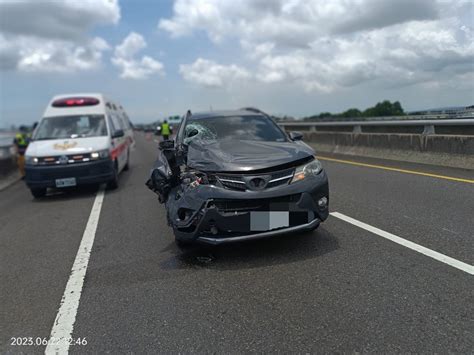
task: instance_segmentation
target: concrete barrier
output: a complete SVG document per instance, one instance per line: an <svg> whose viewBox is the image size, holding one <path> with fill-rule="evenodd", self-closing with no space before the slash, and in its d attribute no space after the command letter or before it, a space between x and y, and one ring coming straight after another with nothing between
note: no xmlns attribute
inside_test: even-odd
<svg viewBox="0 0 474 355"><path fill-rule="evenodd" d="M408 134L373 133L331 132L304 132L304 141L315 148L316 152L328 152L387 159L445 166L468 169L474 169L474 136L434 135Z"/></svg>

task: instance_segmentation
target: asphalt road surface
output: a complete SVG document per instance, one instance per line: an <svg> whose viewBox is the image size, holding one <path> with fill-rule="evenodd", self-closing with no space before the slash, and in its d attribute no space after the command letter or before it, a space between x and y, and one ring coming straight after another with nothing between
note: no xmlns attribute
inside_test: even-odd
<svg viewBox="0 0 474 355"><path fill-rule="evenodd" d="M331 211L336 212L315 232L216 247L199 246L183 253L175 246L170 228L166 225L164 208L144 184L156 155L157 143L137 133L137 145L130 171L121 174L119 190L105 192L101 207L96 187L63 192L35 201L21 181L0 192L0 353L42 353L46 345L17 345L50 338L53 329L57 330L69 322L73 326L72 339L83 341L68 346L70 353L217 352L353 352L474 353L474 310L472 265L474 261L474 188L472 171L368 159L326 156L370 165L355 165L333 160L321 160L330 178ZM84 267L74 270L77 255L88 254L80 245L87 238L93 245ZM432 174L428 176L380 168L372 165ZM76 275L86 270L83 282ZM71 297L80 301L75 309ZM450 181L442 176L461 178ZM69 313L56 319L66 309Z"/></svg>

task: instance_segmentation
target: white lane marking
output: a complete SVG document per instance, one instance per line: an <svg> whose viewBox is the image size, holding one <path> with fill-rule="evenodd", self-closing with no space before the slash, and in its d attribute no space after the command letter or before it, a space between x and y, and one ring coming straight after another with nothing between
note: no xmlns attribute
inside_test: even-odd
<svg viewBox="0 0 474 355"><path fill-rule="evenodd" d="M104 187L101 186L95 198L87 224L72 268L71 273L64 292L59 309L50 334L50 341L45 350L45 354L67 354L69 349L69 344L68 339L72 338L73 329L80 300L81 294L90 256L91 251L94 241L99 219L104 197Z"/></svg>
<svg viewBox="0 0 474 355"><path fill-rule="evenodd" d="M362 222L338 212L332 212L331 215L375 234L420 253L470 274L474 276L474 266L460 261L435 251L422 246L413 242L407 240L385 231Z"/></svg>

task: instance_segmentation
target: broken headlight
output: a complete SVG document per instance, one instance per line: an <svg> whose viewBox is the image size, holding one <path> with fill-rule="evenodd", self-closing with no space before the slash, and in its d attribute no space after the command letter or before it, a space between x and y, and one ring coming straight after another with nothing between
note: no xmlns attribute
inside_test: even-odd
<svg viewBox="0 0 474 355"><path fill-rule="evenodd" d="M206 174L203 173L198 171L188 171L184 173L183 173L181 177L181 182L188 186L195 187L202 184L209 184L209 182Z"/></svg>
<svg viewBox="0 0 474 355"><path fill-rule="evenodd" d="M318 175L322 170L322 166L319 160L315 159L314 160L304 165L300 166L296 168L294 176L291 182L292 183L303 180L308 177Z"/></svg>

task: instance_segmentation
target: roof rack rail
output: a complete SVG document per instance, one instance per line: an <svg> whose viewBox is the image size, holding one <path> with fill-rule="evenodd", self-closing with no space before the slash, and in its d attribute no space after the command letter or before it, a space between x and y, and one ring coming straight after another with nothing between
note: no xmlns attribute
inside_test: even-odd
<svg viewBox="0 0 474 355"><path fill-rule="evenodd" d="M251 107L243 107L245 108L241 108L240 110L253 112L258 113L260 113L268 116L268 114L264 112L257 108Z"/></svg>

